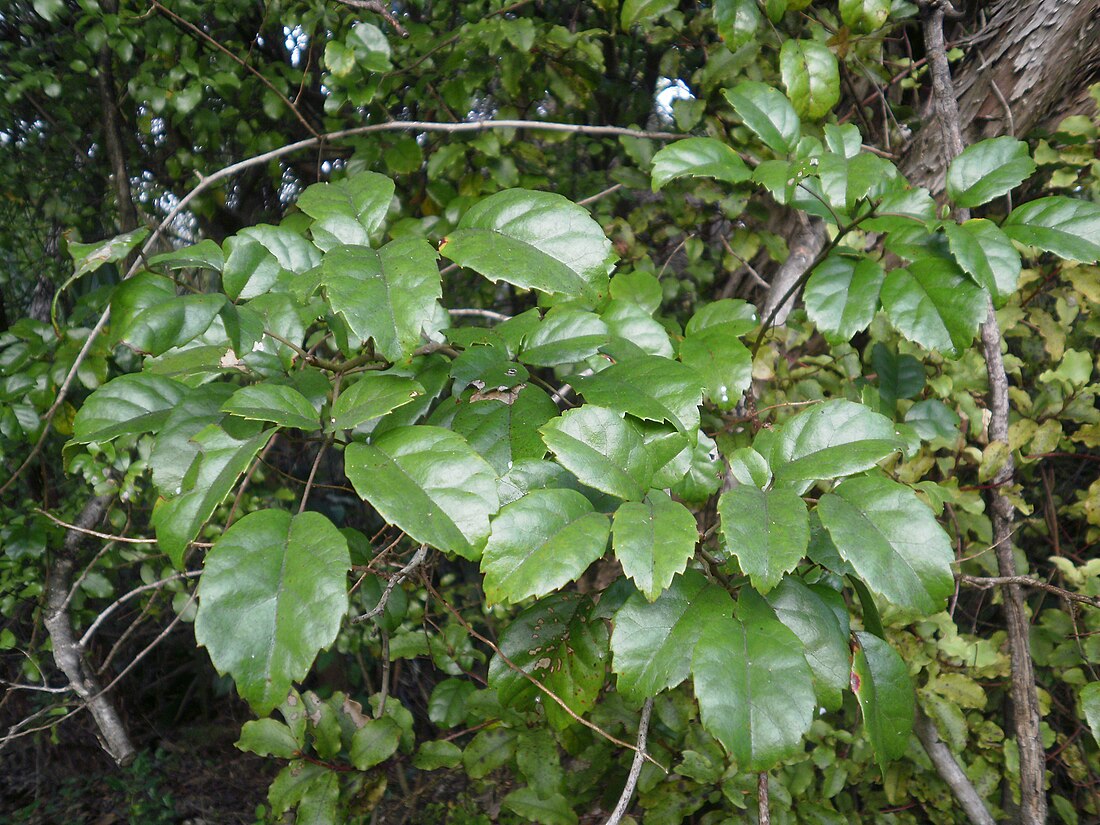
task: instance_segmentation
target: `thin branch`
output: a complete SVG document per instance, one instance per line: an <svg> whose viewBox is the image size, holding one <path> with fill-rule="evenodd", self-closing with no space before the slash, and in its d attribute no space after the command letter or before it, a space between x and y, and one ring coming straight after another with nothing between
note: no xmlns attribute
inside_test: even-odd
<svg viewBox="0 0 1100 825"><path fill-rule="evenodd" d="M982 799L956 759L949 747L941 740L933 722L918 707L914 723L914 731L940 776L950 788L969 819L975 825L994 825L994 820Z"/></svg>
<svg viewBox="0 0 1100 825"><path fill-rule="evenodd" d="M768 773L763 771L758 774L758 815L759 825L771 825L770 808L769 783Z"/></svg>
<svg viewBox="0 0 1100 825"><path fill-rule="evenodd" d="M331 441L331 437L322 442L315 457L302 494L298 511L299 515L305 511L311 491L313 487L315 477L323 457Z"/></svg>
<svg viewBox="0 0 1100 825"><path fill-rule="evenodd" d="M622 183L617 183L601 191L576 202L579 206L587 206L603 198L604 197L617 191L623 187Z"/></svg>
<svg viewBox="0 0 1100 825"><path fill-rule="evenodd" d="M295 104L266 77L262 73L228 49L200 28L191 23L164 6L157 0L150 0L152 8L159 12L190 33L197 37L203 42L224 54L254 76L283 102L308 131L311 135L318 135L317 131L302 114Z"/></svg>
<svg viewBox="0 0 1100 825"><path fill-rule="evenodd" d="M447 309L448 313L453 317L479 317L499 322L510 320L512 316L486 309L472 308L460 308L456 309Z"/></svg>
<svg viewBox="0 0 1100 825"><path fill-rule="evenodd" d="M381 614L385 610L393 590L424 562L427 556L428 548L426 544L422 544L410 560L398 573L391 577L374 608L352 619L353 624L361 623Z"/></svg>
<svg viewBox="0 0 1100 825"><path fill-rule="evenodd" d="M60 526L85 535L92 536L113 542L136 544L155 544L158 540L151 538L132 538L105 533L65 522L47 511L36 507L33 511L44 516Z"/></svg>
<svg viewBox="0 0 1100 825"><path fill-rule="evenodd" d="M637 784L645 759L648 730L653 706L653 698L647 698L643 704L640 716L634 756L626 783L617 804L610 817L605 821L604 825L619 825L628 808L632 796Z"/></svg>
<svg viewBox="0 0 1100 825"><path fill-rule="evenodd" d="M384 4L379 0L337 0L335 1L352 8L361 9L374 12L383 17L395 30L402 38L408 38L408 32Z"/></svg>
<svg viewBox="0 0 1100 825"><path fill-rule="evenodd" d="M979 589L990 589L997 586L1014 585L1042 590L1053 594L1065 600L1077 602L1100 608L1100 597L1089 596L1071 591L1033 577L1020 575L989 577L977 577L966 575L959 575L958 580L963 583L973 586Z"/></svg>
<svg viewBox="0 0 1100 825"><path fill-rule="evenodd" d="M562 708L571 718L612 743L640 754L647 761L651 762L667 774L668 770L652 757L637 747L614 736L590 721L583 718L574 711L558 696L537 679L517 665L507 656L500 649L494 642L474 629L458 611L437 592L430 582L426 582L427 589L435 599L441 603L459 622L470 636L486 645L512 670L528 681Z"/></svg>
<svg viewBox="0 0 1100 825"><path fill-rule="evenodd" d="M117 599L103 610L99 614L83 635L77 644L82 649L86 649L92 636L113 612L130 600L145 592L158 589L171 582L200 576L203 571L185 571L148 584L136 587Z"/></svg>

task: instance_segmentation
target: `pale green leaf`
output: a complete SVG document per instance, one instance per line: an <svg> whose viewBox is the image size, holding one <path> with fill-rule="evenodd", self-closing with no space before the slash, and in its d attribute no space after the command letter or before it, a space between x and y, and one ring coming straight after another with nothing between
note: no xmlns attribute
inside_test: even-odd
<svg viewBox="0 0 1100 825"><path fill-rule="evenodd" d="M730 183L738 183L751 179L751 171L737 153L730 146L714 138L686 138L666 146L653 157L652 176L653 191L658 191L671 180L682 177L710 177Z"/></svg>
<svg viewBox="0 0 1100 825"><path fill-rule="evenodd" d="M697 372L678 362L656 356L643 356L619 362L592 376L576 378L575 383L587 401L647 420L668 422L682 432L694 431L699 425L699 406L702 400L704 382Z"/></svg>
<svg viewBox="0 0 1100 825"><path fill-rule="evenodd" d="M1051 252L1064 258L1089 263L1100 260L1100 204L1061 196L1053 196L1032 201L1014 209L1001 227L1008 236L1019 243Z"/></svg>
<svg viewBox="0 0 1100 825"><path fill-rule="evenodd" d="M780 68L787 95L797 113L805 118L820 119L829 113L839 100L840 90L839 70L836 58L826 45L815 40L784 39L780 53Z"/></svg>
<svg viewBox="0 0 1100 825"><path fill-rule="evenodd" d="M652 19L675 9L677 4L674 0L625 0L622 7L620 20L623 31L628 30L635 24Z"/></svg>
<svg viewBox="0 0 1100 825"><path fill-rule="evenodd" d="M366 422L386 414L424 395L426 391L422 385L413 379L399 375L368 372L355 383L343 390L332 407L332 416L328 429L334 431L352 429Z"/></svg>
<svg viewBox="0 0 1100 825"><path fill-rule="evenodd" d="M875 31L883 26L889 15L891 7L891 0L840 0L839 6L842 22L858 33L864 34Z"/></svg>
<svg viewBox="0 0 1100 825"><path fill-rule="evenodd" d="M401 736L401 726L393 719L387 715L380 718L368 720L353 735L349 756L352 763L358 770L365 771L389 758L397 749Z"/></svg>
<svg viewBox="0 0 1100 825"><path fill-rule="evenodd" d="M79 443L110 440L122 435L155 431L161 427L187 392L185 385L168 378L142 373L119 376L100 387L88 398L77 412L73 425L73 441Z"/></svg>
<svg viewBox="0 0 1100 825"><path fill-rule="evenodd" d="M732 52L755 40L763 19L756 0L716 0L713 9L719 35Z"/></svg>
<svg viewBox="0 0 1100 825"><path fill-rule="evenodd" d="M746 81L733 88L723 91L727 100L741 119L767 146L780 155L789 154L797 144L801 135L800 120L791 103L781 92L765 84L753 81Z"/></svg>
<svg viewBox="0 0 1100 825"><path fill-rule="evenodd" d="M878 307L880 291L885 277L881 264L871 258L855 257L834 253L815 268L805 287L804 294L807 314L831 343L846 343L856 334L869 326Z"/></svg>
<svg viewBox="0 0 1100 825"><path fill-rule="evenodd" d="M324 251L342 244L369 245L371 234L377 232L386 215L395 190L393 181L385 176L370 172L361 172L334 183L323 182L314 184L305 189L298 198L297 205L300 210L314 219L310 231L316 245Z"/></svg>
<svg viewBox="0 0 1100 825"><path fill-rule="evenodd" d="M881 302L892 324L906 337L926 348L950 356L958 356L970 346L979 327L987 315L987 300L985 292L966 277L954 263L941 258L927 257L913 262L908 269L896 269L888 274L881 290Z"/></svg>
<svg viewBox="0 0 1100 825"><path fill-rule="evenodd" d="M1027 144L1012 137L1002 136L981 141L968 147L950 163L946 178L946 189L950 198L960 207L977 207L1007 193L1019 185L1033 173L1036 167L1030 156Z"/></svg>

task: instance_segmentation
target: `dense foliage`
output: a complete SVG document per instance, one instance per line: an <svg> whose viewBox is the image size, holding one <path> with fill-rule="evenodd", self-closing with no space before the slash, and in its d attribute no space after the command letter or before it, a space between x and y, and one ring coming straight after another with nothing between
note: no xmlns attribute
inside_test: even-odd
<svg viewBox="0 0 1100 825"><path fill-rule="evenodd" d="M1022 801L1011 680L991 493L1013 504L1012 552L1025 585L1049 802L1067 824L1100 817L1100 644L1100 490L1095 307L1100 304L1099 117L1071 117L1050 134L980 140L945 165L932 191L907 179L898 145L919 123L924 72L917 5L883 0L560 3L149 3L37 0L0 13L3 309L8 327L0 337L0 447L4 454L0 614L8 748L55 733L49 717L88 704L113 756L128 763L143 735L137 712L109 734L115 696L148 707L141 684L205 656L198 690L216 704L248 703L237 746L279 763L261 821L533 821L555 825L607 817L625 787L638 822L797 822L972 822L912 730L927 720L997 819ZM979 330L984 322L1003 332L1011 411L1001 440ZM798 278L769 296L768 281L807 225L821 233ZM79 689L64 662L66 650L95 678ZM187 695L156 701L186 727ZM172 637L173 653L150 673L144 657Z"/></svg>

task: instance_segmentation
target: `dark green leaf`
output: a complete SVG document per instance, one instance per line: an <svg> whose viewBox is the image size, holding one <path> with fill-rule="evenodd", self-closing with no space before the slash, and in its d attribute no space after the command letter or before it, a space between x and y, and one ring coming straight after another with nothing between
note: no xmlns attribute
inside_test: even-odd
<svg viewBox="0 0 1100 825"><path fill-rule="evenodd" d="M611 337L609 327L601 318L593 313L566 307L559 307L550 310L535 329L524 337L518 360L533 366L551 367L580 362L596 354L600 347L608 343Z"/></svg>
<svg viewBox="0 0 1100 825"><path fill-rule="evenodd" d="M538 429L558 414L558 408L546 393L535 386L524 384L513 390L502 391L490 389L475 394L459 408L452 422L452 428L466 438L470 445L488 461L500 475L504 475L518 462L528 459L541 459L547 451Z"/></svg>
<svg viewBox="0 0 1100 825"><path fill-rule="evenodd" d="M610 526L607 517L594 511L588 500L574 489L534 490L502 508L492 522L492 532L481 560L486 599L491 602L516 602L531 596L545 595L580 576L589 565L605 552Z"/></svg>
<svg viewBox="0 0 1100 825"><path fill-rule="evenodd" d="M607 293L609 272L613 256L610 242L587 211L557 194L511 188L480 201L464 215L457 229L448 236L440 248L441 253L454 262L477 271L493 282L503 280L516 286L535 289L551 294L561 294L594 304Z"/></svg>
<svg viewBox="0 0 1100 825"><path fill-rule="evenodd" d="M75 264L75 277L79 277L97 270L106 263L114 263L124 259L142 242L149 232L148 228L142 227L100 242L84 243L69 241L67 245L69 253Z"/></svg>
<svg viewBox="0 0 1100 825"><path fill-rule="evenodd" d="M320 430L319 413L301 393L289 386L269 383L263 383L240 388L223 405L222 410L245 419L274 422L281 427L296 428L305 431Z"/></svg>
<svg viewBox="0 0 1100 825"><path fill-rule="evenodd" d="M613 521L612 546L625 574L633 579L638 588L652 602L668 587L676 575L683 573L687 562L694 554L698 536L698 528L694 517L690 511L663 491L651 490L642 503L626 502L617 509Z"/></svg>
<svg viewBox="0 0 1100 825"><path fill-rule="evenodd" d="M497 474L458 433L436 427L417 425L393 429L376 438L371 445L357 443L349 445L345 452L346 473L359 495L371 504L388 523L395 524L416 541L471 559L477 559L489 531L489 517L498 511Z"/></svg>
<svg viewBox="0 0 1100 825"><path fill-rule="evenodd" d="M149 262L151 266L162 266L170 270L187 269L209 269L220 272L225 264L225 257L221 248L212 239L204 239L197 244L157 255L151 258Z"/></svg>
<svg viewBox="0 0 1100 825"><path fill-rule="evenodd" d="M954 557L949 539L928 508L922 504L910 488L881 477L861 477L846 480L820 499L817 510L822 522L842 558L853 567L869 588L895 605L926 615L942 610L955 585L950 566Z"/></svg>
<svg viewBox="0 0 1100 825"><path fill-rule="evenodd" d="M737 153L728 145L715 138L688 138L665 146L653 157L652 176L653 191L658 191L671 180L681 177L710 177L730 183L738 183L751 179L751 171Z"/></svg>
<svg viewBox="0 0 1100 825"><path fill-rule="evenodd" d="M960 207L975 207L986 203L1014 189L1035 171L1035 163L1030 157L1027 144L1012 137L1004 136L981 141L968 147L949 164L946 180L946 189L950 198Z"/></svg>
<svg viewBox="0 0 1100 825"><path fill-rule="evenodd" d="M842 702L842 692L849 685L848 612L839 593L829 590L839 603L840 611L834 611L818 592L793 577L786 577L766 598L777 616L802 642L806 659L813 673L818 701L829 710L839 710ZM838 617L843 615L843 624Z"/></svg>
<svg viewBox="0 0 1100 825"><path fill-rule="evenodd" d="M765 84L753 81L747 81L723 92L727 100L742 120L767 146L780 155L789 154L797 144L801 135L800 121L790 101L779 91Z"/></svg>
<svg viewBox="0 0 1100 825"><path fill-rule="evenodd" d="M451 741L439 740L432 740L422 743L413 759L413 766L419 770L428 771L444 768L454 769L462 763L462 749Z"/></svg>
<svg viewBox="0 0 1100 825"><path fill-rule="evenodd" d="M293 681L305 678L318 651L332 644L348 606L346 577L351 564L346 543L341 534L322 514L307 512L293 517L284 511L266 510L247 514L227 530L208 552L198 590L199 607L195 622L196 641L207 648L218 672L232 674L240 694L259 713L268 713L285 699Z"/></svg>
<svg viewBox="0 0 1100 825"><path fill-rule="evenodd" d="M882 305L894 326L905 336L924 347L951 356L960 355L972 342L980 324L987 317L987 299L984 291L963 275L962 271L951 262L940 258L927 257L916 261L907 269L896 269L889 273L881 291Z"/></svg>
<svg viewBox="0 0 1100 825"><path fill-rule="evenodd" d="M322 279L328 304L346 320L353 334L361 341L373 339L378 352L391 361L399 361L409 357L436 325L438 301L441 295L440 278L436 262L437 254L424 239L405 238L391 242L377 251L361 246L342 245L329 250L324 257Z"/></svg>
<svg viewBox="0 0 1100 825"><path fill-rule="evenodd" d="M815 40L784 39L780 54L780 68L787 95L798 114L815 119L821 118L830 112L839 100L840 86L838 65L836 58L826 45Z"/></svg>
<svg viewBox="0 0 1100 825"><path fill-rule="evenodd" d="M119 339L140 353L158 356L172 348L185 345L206 331L226 303L225 296L212 294L208 295L191 295L171 298L144 309L128 320L125 330Z"/></svg>
<svg viewBox="0 0 1100 825"><path fill-rule="evenodd" d="M853 652L851 686L860 704L865 724L877 761L884 773L888 762L901 757L906 752L915 716L915 693L906 664L894 649L885 641L869 633L857 632Z"/></svg>
<svg viewBox="0 0 1100 825"><path fill-rule="evenodd" d="M927 442L935 438L941 438L953 441L959 436L960 416L936 398L923 401L919 401L908 410L905 416L905 422L913 427L921 438Z"/></svg>
<svg viewBox="0 0 1100 825"><path fill-rule="evenodd" d="M623 499L640 500L644 497L655 468L640 433L617 412L590 404L586 404L548 422L541 430L545 444L554 454L558 462L572 473L584 484Z"/></svg>
<svg viewBox="0 0 1100 825"><path fill-rule="evenodd" d="M741 589L737 606L737 618L720 617L707 621L694 648L691 668L703 726L723 744L742 771L764 771L802 750L802 737L810 727L816 705L811 672L804 655L802 643L794 633L778 620L770 606L751 589Z"/></svg>
<svg viewBox="0 0 1100 825"><path fill-rule="evenodd" d="M163 496L168 497L181 494L185 476L202 450L191 438L210 425L220 423L225 416L220 407L236 389L233 385L221 383L200 386L188 392L184 403L180 403L172 410L164 424L158 431L156 441L148 459L152 472L153 481Z"/></svg>
<svg viewBox="0 0 1100 825"><path fill-rule="evenodd" d="M695 371L680 363L657 356L644 356L617 363L592 376L576 378L576 385L587 401L647 420L669 422L681 432L696 430L699 424L699 405L702 399L703 381Z"/></svg>
<svg viewBox="0 0 1100 825"><path fill-rule="evenodd" d="M540 825L576 825L578 819L569 802L560 792L546 797L540 795L531 787L523 787L509 793L502 801L503 806L526 821L540 823ZM624 15L627 10L624 5Z"/></svg>
<svg viewBox="0 0 1100 825"><path fill-rule="evenodd" d="M635 592L615 615L611 644L618 689L627 701L638 703L684 681L690 673L693 649L704 629L730 619L735 604L724 588L710 583L700 572L689 570L673 579L673 583L650 604L641 593Z"/></svg>
<svg viewBox="0 0 1100 825"><path fill-rule="evenodd" d="M880 342L875 344L872 351L871 365L877 375L877 380L880 394L892 413L896 400L913 398L919 395L925 386L925 375L924 366L915 358L909 355L899 355Z"/></svg>
<svg viewBox="0 0 1100 825"><path fill-rule="evenodd" d="M960 225L949 221L944 228L949 241L951 251L960 266L991 294L997 307L1003 305L1016 290L1021 268L1021 259L1010 239L996 224L984 219L973 219Z"/></svg>
<svg viewBox="0 0 1100 825"><path fill-rule="evenodd" d="M401 729L399 724L387 715L377 719L368 720L353 736L349 756L352 763L358 770L364 771L381 763L393 755L397 748L401 737Z"/></svg>
<svg viewBox="0 0 1100 825"><path fill-rule="evenodd" d="M1088 263L1100 260L1100 204L1061 196L1040 198L1018 207L1008 217L1001 227L1008 236L1019 243L1040 248L1065 258Z"/></svg>
<svg viewBox="0 0 1100 825"><path fill-rule="evenodd" d="M676 0L625 0L621 12L621 25L624 31L629 29L634 24L654 18L666 13L676 8Z"/></svg>
<svg viewBox="0 0 1100 825"><path fill-rule="evenodd" d="M718 508L724 545L727 552L738 560L742 572L748 575L757 591L767 594L804 557L809 540L808 512L800 496L792 490L782 488L766 491L750 485L740 485L724 493L719 500Z"/></svg>
<svg viewBox="0 0 1100 825"><path fill-rule="evenodd" d="M122 435L156 431L168 418L170 414L186 393L186 386L171 379L153 375L139 373L115 378L92 393L77 413L73 425L73 441L79 443L95 441L107 441Z"/></svg>
<svg viewBox="0 0 1100 825"><path fill-rule="evenodd" d="M368 372L354 384L342 391L332 408L332 417L328 429L334 431L352 429L368 421L386 414L424 395L426 391L422 385L413 379L398 375Z"/></svg>

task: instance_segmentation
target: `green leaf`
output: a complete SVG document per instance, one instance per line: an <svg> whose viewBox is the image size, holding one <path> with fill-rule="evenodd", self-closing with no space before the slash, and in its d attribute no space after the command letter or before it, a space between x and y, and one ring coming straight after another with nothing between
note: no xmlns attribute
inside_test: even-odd
<svg viewBox="0 0 1100 825"><path fill-rule="evenodd" d="M760 323L755 306L739 299L721 299L703 304L695 313L685 326L685 335L691 336L713 327L719 327L739 336L751 331Z"/></svg>
<svg viewBox="0 0 1100 825"><path fill-rule="evenodd" d="M536 289L549 294L560 294L594 304L607 294L609 272L614 259L610 242L588 211L557 194L510 188L480 201L466 212L455 231L449 234L439 248L442 254L459 265L473 269L492 281L503 280L521 288Z"/></svg>
<svg viewBox="0 0 1100 825"><path fill-rule="evenodd" d="M208 269L220 272L224 266L225 258L222 250L212 239L204 239L196 244L154 256L149 261L150 266L162 266L170 270L189 269Z"/></svg>
<svg viewBox="0 0 1100 825"><path fill-rule="evenodd" d="M159 547L166 553L176 567L181 567L185 551L217 507L230 493L240 475L246 471L257 453L265 446L275 431L270 429L256 434L256 426L247 426L230 432L217 425L210 425L189 438L198 448L195 458L184 476L181 494L158 504L153 513L152 523L155 528Z"/></svg>
<svg viewBox="0 0 1100 825"><path fill-rule="evenodd" d="M726 324L706 327L702 330L688 334L681 343L679 355L682 362L691 368L706 381L706 397L721 410L729 410L735 407L744 391L750 386L752 378L752 357L748 349L737 337L739 327L733 324Z"/></svg>
<svg viewBox="0 0 1100 825"><path fill-rule="evenodd" d="M903 335L927 349L940 352L948 356L957 356L970 346L979 327L987 315L987 299L984 291L965 276L955 264L942 258L928 257L916 261L907 269L895 269L888 274L881 290L881 302L891 322Z"/></svg>
<svg viewBox="0 0 1100 825"><path fill-rule="evenodd" d="M937 398L917 402L907 412L904 420L914 428L922 440L929 441L935 438L943 438L953 442L959 436L959 428L961 421L959 415Z"/></svg>
<svg viewBox="0 0 1100 825"><path fill-rule="evenodd" d="M531 787L523 787L509 793L502 801L503 806L526 821L540 823L540 825L576 825L578 819L567 798L560 793L555 793L545 797L540 795Z"/></svg>
<svg viewBox="0 0 1100 825"><path fill-rule="evenodd" d="M584 484L622 499L639 500L645 497L649 481L655 469L640 433L617 412L587 403L550 421L540 429L543 440L560 464L571 472Z"/></svg>
<svg viewBox="0 0 1100 825"><path fill-rule="evenodd" d="M981 205L1007 193L1019 185L1035 171L1036 166L1029 154L1027 143L1011 137L1004 136L981 141L968 147L950 163L946 178L946 190L949 197L960 207L973 207Z"/></svg>
<svg viewBox="0 0 1100 825"><path fill-rule="evenodd" d="M822 118L829 113L839 100L840 90L839 70L836 58L826 45L816 40L784 39L780 54L780 69L787 95L799 115L816 119Z"/></svg>
<svg viewBox="0 0 1100 825"><path fill-rule="evenodd" d="M888 404L889 409L892 413L897 400L914 398L920 394L925 385L925 373L923 364L911 355L899 355L880 342L875 344L872 350L871 364L876 374L880 395Z"/></svg>
<svg viewBox="0 0 1100 825"><path fill-rule="evenodd" d="M881 265L873 259L833 253L815 268L805 287L804 296L807 314L830 342L835 344L846 343L856 334L869 326L878 307L880 292L885 276Z"/></svg>
<svg viewBox="0 0 1100 825"><path fill-rule="evenodd" d="M371 445L356 443L349 445L345 452L345 470L358 494L374 507L387 522L396 525L416 541L474 560L489 533L489 519L499 508L496 473L458 433L436 427L414 425L393 429L376 438Z"/></svg>
<svg viewBox="0 0 1100 825"><path fill-rule="evenodd" d="M183 346L205 332L226 303L225 297L219 294L203 295L173 296L169 299L144 309L128 320L125 330L120 336L121 341L140 353L157 356L175 347Z"/></svg>
<svg viewBox="0 0 1100 825"><path fill-rule="evenodd" d="M553 701L536 688L523 674L533 677L565 702L574 713L582 716L594 707L605 681L608 650L608 634L606 624L594 617L595 606L589 596L573 592L559 592L540 599L522 612L505 627L499 641L500 650L522 674L507 665L500 656L494 656L489 665L488 678L490 687L495 689L503 705L524 710L533 709L540 701L554 727L563 728L573 723L571 718Z"/></svg>
<svg viewBox="0 0 1100 825"><path fill-rule="evenodd" d="M611 335L634 344L646 353L663 357L673 358L674 352L667 329L639 304L628 300L612 300L600 316L607 324Z"/></svg>
<svg viewBox="0 0 1100 825"><path fill-rule="evenodd" d="M915 694L906 664L894 649L885 641L869 633L858 631L855 635L858 644L854 646L852 664L851 687L859 702L868 734L878 763L884 774L888 762L901 757L906 752L915 716Z"/></svg>
<svg viewBox="0 0 1100 825"><path fill-rule="evenodd" d="M346 43L355 53L357 63L365 70L371 72L388 72L392 68L391 59L391 48L385 35L377 26L369 23L357 22L347 37Z"/></svg>
<svg viewBox="0 0 1100 825"><path fill-rule="evenodd" d="M334 431L352 429L366 422L384 415L424 395L426 391L422 385L413 379L398 375L367 372L354 384L342 391L332 408L332 416L327 429Z"/></svg>
<svg viewBox="0 0 1100 825"><path fill-rule="evenodd" d="M428 705L428 717L436 725L442 728L453 728L464 722L467 716L467 699L477 690L473 682L452 678L439 683L433 688Z"/></svg>
<svg viewBox="0 0 1100 825"><path fill-rule="evenodd" d="M349 756L352 763L359 771L365 771L385 761L396 751L401 737L401 726L390 716L382 716L381 718L369 720L353 734Z"/></svg>
<svg viewBox="0 0 1100 825"><path fill-rule="evenodd" d="M732 615L734 602L724 588L709 582L699 571L687 570L651 603L639 592L630 596L615 616L611 645L618 690L627 701L637 704L667 688L676 687L689 676L694 647L704 629L721 623Z"/></svg>
<svg viewBox="0 0 1100 825"><path fill-rule="evenodd" d="M150 272L141 272L117 286L111 298L110 333L110 342L112 347L121 341L130 327L141 314L150 308L176 300L175 284L169 278Z"/></svg>
<svg viewBox="0 0 1100 825"><path fill-rule="evenodd" d="M685 365L659 356L643 356L619 362L592 376L575 378L575 383L588 402L633 415L644 420L668 422L685 434L699 427L699 406L702 400L703 382L698 373Z"/></svg>
<svg viewBox="0 0 1100 825"><path fill-rule="evenodd" d="M320 430L319 413L301 393L289 386L269 383L263 383L240 388L223 405L222 410L245 419L274 422L281 427L296 428L306 432Z"/></svg>
<svg viewBox="0 0 1100 825"><path fill-rule="evenodd" d="M272 756L283 759L292 759L298 755L304 746L304 741L298 741L288 726L274 719L267 718L245 722L242 728L240 739L234 744L240 750L254 753L260 756Z"/></svg>
<svg viewBox="0 0 1100 825"><path fill-rule="evenodd" d="M673 0L625 0L622 7L620 20L623 31L629 30L634 24L652 19L675 9L678 4Z"/></svg>
<svg viewBox="0 0 1100 825"><path fill-rule="evenodd" d="M849 632L847 608L838 592L820 586L821 590L812 589L795 577L786 577L766 598L780 620L801 640L806 658L814 677L817 698L826 709L838 710L842 703L842 691L849 686L850 665L848 644ZM823 598L822 593L832 594L840 609L834 610Z"/></svg>
<svg viewBox="0 0 1100 825"><path fill-rule="evenodd" d="M731 51L736 51L756 38L762 22L762 17L756 0L716 0L713 9L719 35Z"/></svg>
<svg viewBox="0 0 1100 825"><path fill-rule="evenodd" d="M953 592L954 582L950 566L954 556L948 536L936 521L932 513L910 488L881 477L859 477L846 480L820 499L817 509L823 524L842 558L852 566L870 589L894 605L926 615L942 610L949 595Z"/></svg>
<svg viewBox="0 0 1100 825"><path fill-rule="evenodd" d="M852 475L872 468L879 461L901 448L901 443L895 434L893 422L863 405L838 399L813 406L784 423L772 441L772 447L766 452L761 450L774 472L776 486L791 486L801 493L815 480Z"/></svg>
<svg viewBox="0 0 1100 825"><path fill-rule="evenodd" d="M724 493L717 504L725 550L738 560L742 572L749 576L754 588L764 595L771 590L805 555L809 540L808 511L800 496L792 490L782 488L765 491L750 485L740 485Z"/></svg>
<svg viewBox="0 0 1100 825"><path fill-rule="evenodd" d="M1100 682L1091 682L1083 687L1080 692L1080 701L1086 722L1095 741L1100 745Z"/></svg>
<svg viewBox="0 0 1100 825"><path fill-rule="evenodd" d="M33 7L36 13L49 22L53 22L66 8L65 0L34 0Z"/></svg>
<svg viewBox="0 0 1100 825"><path fill-rule="evenodd" d="M369 245L371 234L377 232L387 212L395 190L393 181L382 175L370 172L361 172L335 183L316 183L306 188L298 198L297 205L300 210L314 219L310 231L316 245L325 251L342 244Z"/></svg>
<svg viewBox="0 0 1100 825"><path fill-rule="evenodd" d="M803 749L802 737L810 727L816 706L811 672L804 655L802 643L794 633L778 620L770 606L752 590L742 588L737 605L737 618L720 617L707 622L694 648L691 669L703 727L722 743L742 771L765 771Z"/></svg>
<svg viewBox="0 0 1100 825"><path fill-rule="evenodd" d="M550 310L533 331L524 337L518 358L524 363L534 366L551 367L581 362L597 353L600 347L606 345L611 339L609 327L601 318L593 313L566 307L557 307Z"/></svg>
<svg viewBox="0 0 1100 825"><path fill-rule="evenodd" d="M195 621L196 641L207 648L218 672L232 675L239 692L259 714L267 714L285 699L293 681L306 678L317 652L333 643L348 606L346 577L351 563L345 538L322 514L307 512L294 516L275 509L247 514L224 533L207 554L198 590L199 606Z"/></svg>
<svg viewBox="0 0 1100 825"><path fill-rule="evenodd" d="M186 386L171 379L144 373L119 376L93 392L78 411L73 422L73 442L80 443L108 441L122 435L150 432L160 428L186 393Z"/></svg>
<svg viewBox="0 0 1100 825"><path fill-rule="evenodd" d="M1035 200L1014 209L1001 227L1008 236L1019 243L1035 247L1051 252L1064 258L1089 263L1100 260L1100 204L1061 196L1055 196Z"/></svg>
<svg viewBox="0 0 1100 825"><path fill-rule="evenodd" d="M700 138L689 138L667 145L654 155L652 170L652 191L658 191L670 180L681 177L710 177L731 183L738 183L751 179L751 170L731 147L717 139L704 137Z"/></svg>
<svg viewBox="0 0 1100 825"><path fill-rule="evenodd" d="M444 768L452 769L458 767L462 762L462 749L451 741L439 740L432 740L422 743L413 759L413 766L419 770L429 771Z"/></svg>
<svg viewBox="0 0 1100 825"><path fill-rule="evenodd" d="M791 103L781 92L765 84L753 81L746 81L731 89L724 90L725 97L741 119L767 146L780 155L786 155L793 151L801 136L800 120Z"/></svg>
<svg viewBox="0 0 1100 825"><path fill-rule="evenodd" d="M763 491L770 483L773 476L770 468L763 456L751 447L735 449L728 457L728 461L731 475L740 485L754 485Z"/></svg>
<svg viewBox="0 0 1100 825"><path fill-rule="evenodd" d="M473 779L480 779L510 761L515 753L517 735L515 731L498 727L478 732L463 751L463 766L468 776Z"/></svg>
<svg viewBox="0 0 1100 825"><path fill-rule="evenodd" d="M247 235L242 234L227 239L224 243L226 254L224 267L222 273L222 286L227 296L234 300L248 300L264 294L271 290L286 271L280 264L278 259L259 241Z"/></svg>
<svg viewBox="0 0 1100 825"><path fill-rule="evenodd" d="M656 312L660 307L663 301L663 288L660 282L653 274L643 271L636 270L617 273L610 283L610 295L617 301L628 301L636 304L649 314Z"/></svg>
<svg viewBox="0 0 1100 825"><path fill-rule="evenodd" d="M105 264L119 262L125 258L142 242L149 232L148 228L142 227L103 241L90 243L68 242L67 247L75 266L74 277L78 278L84 275L95 271Z"/></svg>
<svg viewBox="0 0 1100 825"><path fill-rule="evenodd" d="M541 459L547 450L538 429L559 414L558 408L546 393L535 386L524 384L513 390L498 391L490 389L475 394L459 408L452 422L452 429L464 436L473 448L480 454L503 476L518 462L528 459Z"/></svg>
<svg viewBox="0 0 1100 825"><path fill-rule="evenodd" d="M650 490L643 503L627 502L619 507L613 518L612 543L615 554L627 576L633 579L639 590L652 602L669 586L675 576L683 572L689 559L693 556L698 538L698 529L695 518L687 508L661 490Z"/></svg>
<svg viewBox="0 0 1100 825"><path fill-rule="evenodd" d="M260 224L241 230L238 237L247 237L259 243L274 257L281 268L297 275L303 275L321 262L320 252L317 247L296 230L287 225L276 226L264 224Z"/></svg>
<svg viewBox="0 0 1100 825"><path fill-rule="evenodd" d="M184 403L177 404L159 431L148 460L154 483L164 497L181 494L185 476L202 450L191 438L207 427L221 422L226 416L221 411L221 406L237 388L233 385L224 383L203 385L187 392Z"/></svg>
<svg viewBox="0 0 1100 825"><path fill-rule="evenodd" d="M408 358L433 329L441 290L436 253L424 239L410 237L394 241L376 251L363 246L342 245L329 249L321 266L326 298L332 310L342 316L355 336L362 341L373 339L378 352L393 363Z"/></svg>
<svg viewBox="0 0 1100 825"><path fill-rule="evenodd" d="M891 0L840 0L839 7L842 21L853 30L858 33L864 34L872 32L882 27L888 18L891 7Z"/></svg>
<svg viewBox="0 0 1100 825"><path fill-rule="evenodd" d="M484 590L488 602L516 602L528 597L544 595L576 579L605 551L610 527L607 517L595 511L587 499L577 491L566 489L533 490L502 508L492 522L492 533L482 555L481 568L484 575Z"/></svg>

